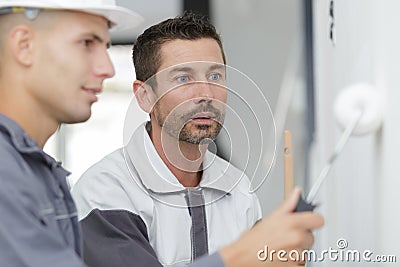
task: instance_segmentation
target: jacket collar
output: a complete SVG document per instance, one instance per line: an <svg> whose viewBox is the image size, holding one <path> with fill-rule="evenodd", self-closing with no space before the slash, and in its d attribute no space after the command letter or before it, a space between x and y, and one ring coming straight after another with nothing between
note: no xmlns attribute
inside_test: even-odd
<svg viewBox="0 0 400 267"><path fill-rule="evenodd" d="M138 177L145 188L155 193L164 194L182 192L187 190L183 185L179 183L177 179L164 163L158 154L152 142L146 129L146 123L144 123L134 132L128 144L124 148L124 152L130 171L136 172ZM204 158L203 165L203 176L199 185L199 188L223 191L220 193L229 193L245 174L237 175L237 169L227 162L211 152L207 151Z"/></svg>
<svg viewBox="0 0 400 267"><path fill-rule="evenodd" d="M0 112L0 132L2 132L9 136L11 142L14 147L18 151L22 154L29 154L35 157L42 158L49 166L56 167L60 167L61 163L55 161L52 157L47 154L40 148L35 140L29 137L27 133L23 129L23 128L14 121L6 116ZM67 175L71 174L66 171Z"/></svg>

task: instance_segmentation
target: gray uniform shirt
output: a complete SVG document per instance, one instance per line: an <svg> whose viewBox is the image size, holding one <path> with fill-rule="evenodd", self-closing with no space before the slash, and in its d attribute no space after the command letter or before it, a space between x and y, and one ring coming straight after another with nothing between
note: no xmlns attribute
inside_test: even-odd
<svg viewBox="0 0 400 267"><path fill-rule="evenodd" d="M43 152L19 125L4 115L0 113L0 266L12 267L16 266L45 267L49 266L56 267L67 266L65 267L84 266L80 258L81 248L81 243L76 210L66 182L66 177L69 173L62 168L59 163Z"/></svg>

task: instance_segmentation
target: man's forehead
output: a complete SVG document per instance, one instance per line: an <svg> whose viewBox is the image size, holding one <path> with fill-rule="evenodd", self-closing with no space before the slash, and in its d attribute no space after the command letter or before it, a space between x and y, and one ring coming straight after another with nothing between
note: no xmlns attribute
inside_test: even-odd
<svg viewBox="0 0 400 267"><path fill-rule="evenodd" d="M100 15L85 13L86 12L64 10L61 14L56 16L60 18L60 24L69 29L74 30L75 34L92 36L94 38L98 40L106 43L110 41L109 26L109 21L104 17Z"/></svg>
<svg viewBox="0 0 400 267"><path fill-rule="evenodd" d="M192 62L198 62L202 61L206 62L215 62L220 64L224 64L222 50L215 39L206 37L207 38L191 39L176 39L165 42L162 44L159 52L160 60L160 69L164 69L173 65L180 64L186 64Z"/></svg>
<svg viewBox="0 0 400 267"><path fill-rule="evenodd" d="M225 65L220 63L214 62L203 61L200 61L196 62L188 62L175 65L169 67L161 71L166 71L169 73L182 72L195 73L193 72L208 71L218 70L222 71L225 70Z"/></svg>

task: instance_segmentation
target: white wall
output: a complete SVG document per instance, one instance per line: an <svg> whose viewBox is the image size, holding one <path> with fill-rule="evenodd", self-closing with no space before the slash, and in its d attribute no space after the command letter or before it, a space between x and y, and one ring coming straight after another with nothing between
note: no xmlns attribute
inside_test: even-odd
<svg viewBox="0 0 400 267"><path fill-rule="evenodd" d="M398 203L399 199L400 177L399 178L400 168L398 152L400 149L400 142L398 139L400 135L400 80L399 76L400 66L400 35L398 34L400 22L400 18L398 12L400 8L400 2L395 0L386 0L384 5L375 0L374 3L378 18L376 30L377 48L379 52L379 59L375 68L376 74L376 82L385 91L387 99L385 122L382 134L382 141L380 154L381 160L377 160L379 175L377 185L378 203L376 214L378 230L377 243L378 247L384 252L396 251L399 258L400 252L400 247L398 243L400 239L400 231L398 227L400 222L400 215Z"/></svg>
<svg viewBox="0 0 400 267"><path fill-rule="evenodd" d="M386 97L387 101L383 130L363 137L352 137L334 167L320 193L319 200L321 204L319 211L326 217L326 227L317 235L317 248L321 249L336 248L336 241L340 238L344 238L348 241L349 249L363 250L368 249L377 254L395 255L400 256L400 247L397 243L400 239L400 231L398 227L400 216L397 205L397 193L400 182L398 175L400 168L398 153L400 143L397 139L400 129L399 118L400 82L398 73L400 56L400 36L397 32L400 24L398 13L400 2L395 0L335 0L336 36L336 46L329 41L329 0L314 0L315 29L317 137L314 150L314 161L312 168L316 176L330 154L341 133L336 124L332 109L335 98L341 90L352 83L365 82L375 86ZM326 262L315 266L362 266L362 263ZM377 262L370 266L381 266Z"/></svg>

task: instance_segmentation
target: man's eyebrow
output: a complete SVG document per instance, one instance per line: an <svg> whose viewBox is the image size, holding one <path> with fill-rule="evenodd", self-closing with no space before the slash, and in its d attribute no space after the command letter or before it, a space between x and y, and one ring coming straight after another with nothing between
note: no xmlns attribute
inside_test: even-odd
<svg viewBox="0 0 400 267"><path fill-rule="evenodd" d="M89 35L94 39L99 42L101 43L105 43L108 49L111 45L111 41L106 42L103 38L98 35L94 33L90 33Z"/></svg>
<svg viewBox="0 0 400 267"><path fill-rule="evenodd" d="M194 68L190 67L173 67L169 72L169 73L180 72L193 72L194 70ZM225 71L225 65L221 64L214 64L208 67L209 72L210 71L217 70L221 70Z"/></svg>
<svg viewBox="0 0 400 267"><path fill-rule="evenodd" d="M169 73L180 72L193 72L194 69L190 67L176 67L172 68L169 72Z"/></svg>
<svg viewBox="0 0 400 267"><path fill-rule="evenodd" d="M213 71L214 70L220 70L224 71L226 70L226 66L223 64L213 64L215 65L211 65L209 68L209 70Z"/></svg>

